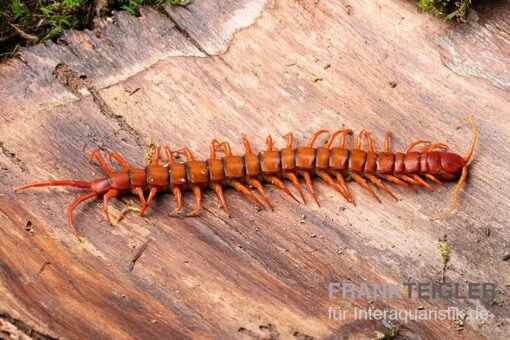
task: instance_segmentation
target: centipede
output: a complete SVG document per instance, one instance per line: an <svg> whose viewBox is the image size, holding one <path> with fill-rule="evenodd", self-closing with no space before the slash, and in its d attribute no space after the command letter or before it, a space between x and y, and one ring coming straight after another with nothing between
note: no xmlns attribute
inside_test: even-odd
<svg viewBox="0 0 510 340"><path fill-rule="evenodd" d="M447 216L456 209L460 190L468 175L468 164L477 142L477 129L473 116L469 116L473 136L470 147L465 156L449 151L446 144L420 140L413 141L403 152L392 152L390 146L390 131L385 133L383 151L376 151L371 133L366 130L359 131L353 148L346 147L348 136L353 134L352 129L341 129L330 133L325 129L315 132L307 144L295 147L293 133L285 134L286 146L276 150L271 135L267 137L265 150L257 153L253 152L247 137L243 135L244 155L233 155L230 143L213 139L210 146L210 154L208 160L196 160L188 147L172 151L167 145L163 148L166 155L166 163L162 165L161 146L157 146L149 164L142 168L131 167L118 152L108 152L109 161L118 163L119 170L112 170L102 154L97 149L91 152L89 160L97 162L106 176L89 182L74 180L53 180L16 187L15 192L31 188L64 186L87 190L67 207L67 220L69 228L76 237L81 238L73 223L73 212L82 202L102 197L106 220L112 224L108 209L109 199L130 193L137 196L141 205L138 215L143 216L158 193L171 192L176 200L176 206L169 216L180 216L183 209L183 192L191 190L195 199L195 209L185 215L189 217L199 215L202 209L202 190L213 189L225 213L231 216L223 192L224 188L234 188L263 209L274 209L263 184L274 185L295 201L300 202L283 181L289 181L305 205L306 199L299 179L303 180L309 195L318 206L319 201L314 189L312 179L320 178L348 201L356 203L346 183L351 180L358 184L380 203L381 201L374 187L398 201L396 196L384 182L390 183L415 191L419 187L438 192L436 186L445 186L444 181L458 181L454 190L451 206L435 217ZM324 145L316 146L318 136L330 134ZM184 156L183 161L177 161L176 153ZM365 139L366 151L361 147Z"/></svg>

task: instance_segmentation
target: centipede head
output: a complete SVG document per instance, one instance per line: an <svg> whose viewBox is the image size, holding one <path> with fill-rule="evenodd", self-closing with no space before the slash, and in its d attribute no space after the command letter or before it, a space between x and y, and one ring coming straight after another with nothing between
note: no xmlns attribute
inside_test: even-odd
<svg viewBox="0 0 510 340"><path fill-rule="evenodd" d="M455 153L440 153L441 169L443 170L439 176L440 179L445 180L454 180L460 178L464 167L466 166L466 160L461 156Z"/></svg>

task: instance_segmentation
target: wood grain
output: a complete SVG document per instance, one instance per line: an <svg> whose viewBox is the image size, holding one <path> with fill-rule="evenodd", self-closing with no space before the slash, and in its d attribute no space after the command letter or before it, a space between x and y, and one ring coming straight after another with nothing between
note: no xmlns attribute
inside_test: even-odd
<svg viewBox="0 0 510 340"><path fill-rule="evenodd" d="M508 170L510 133L508 111L510 100L507 82L509 44L508 17L481 12L478 24L484 34L465 26L450 26L432 17L418 13L411 3L400 1L327 2L289 1L230 1L220 2L195 0L188 8L167 9L167 17L146 8L138 19L119 12L111 24L104 23L94 32L67 31L59 43L49 43L22 50L22 58L0 65L0 295L0 320L35 338L282 338L375 338L375 331L388 331L389 324L374 320L328 321L328 307L354 308L431 309L452 306L487 309L491 316L484 324L467 318L461 331L452 320L393 322L402 337L429 338L505 338L509 331L509 262L502 259L509 250ZM57 188L13 193L13 186L56 178L92 179L102 176L98 168L86 160L93 148L119 150L131 164L143 165L146 142L190 147L198 158L206 158L212 137L230 141L236 153L242 152L240 136L246 133L258 151L269 133L281 147L284 134L293 130L298 143L305 143L318 128L365 128L373 132L378 148L386 129L393 131L393 148L400 151L416 138L444 142L463 155L472 138L469 126L456 127L461 116L474 113L479 130L479 141L471 164L469 181L461 192L458 210L451 216L432 223L428 218L449 205L454 185L438 193L414 193L395 188L399 202L385 196L381 205L354 184L349 184L358 205L349 204L323 182L314 182L322 206L295 204L280 191L267 187L276 211L259 211L238 192L228 190L225 195L233 216L227 219L210 190L204 194L205 212L198 218L177 219L166 216L176 203L169 195L160 195L145 217L130 213L112 227L105 222L101 200L82 205L75 213L75 223L85 242L78 243L67 228L65 209L78 191ZM369 299L329 299L327 283L342 281L378 283L434 282L441 271L438 239L446 239L451 251L445 277L449 283L495 282L498 289L498 301L463 300ZM479 66L474 77L454 68L459 57ZM126 205L136 205L132 196L112 201L111 214L118 215ZM149 238L150 243L130 272L131 259ZM192 195L185 194L185 210L193 208ZM487 53L472 53L487 43ZM0 334L13 334L9 327L2 326ZM501 11L509 11L508 2L501 2Z"/></svg>

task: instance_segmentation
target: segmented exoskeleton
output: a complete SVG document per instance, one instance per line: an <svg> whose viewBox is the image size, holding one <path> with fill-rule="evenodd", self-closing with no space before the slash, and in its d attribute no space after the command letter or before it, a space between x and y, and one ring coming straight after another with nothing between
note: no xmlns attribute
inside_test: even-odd
<svg viewBox="0 0 510 340"><path fill-rule="evenodd" d="M177 206L169 215L177 215L182 209L182 191L193 190L197 207L186 216L196 216L202 209L201 191L210 187L215 191L227 216L229 211L223 195L223 188L232 187L243 193L261 207L273 207L261 183L269 183L278 187L294 200L299 201L281 180L290 180L302 201L307 203L297 177L303 177L308 191L318 205L318 200L312 185L312 176L318 176L337 191L349 202L354 202L344 179L351 178L369 192L376 200L381 201L369 183L371 183L395 199L397 198L382 180L388 181L412 190L414 185L437 191L423 179L427 178L438 185L443 185L442 180L458 180L451 207L443 215L451 213L456 206L459 191L468 174L467 163L471 157L477 140L477 132L473 117L470 116L474 139L465 157L447 151L447 145L440 143L433 144L423 140L413 141L404 152L390 152L390 133L386 132L383 152L375 152L371 134L365 130L360 131L354 149L346 148L346 136L352 134L352 129L335 130L324 145L315 147L316 139L328 130L318 130L307 145L294 147L293 133L286 134L287 144L284 149L274 150L271 135L266 139L266 151L253 153L247 138L243 137L245 154L241 156L233 155L229 143L213 140L210 147L210 157L205 161L195 160L188 148L175 151L185 156L186 162L177 163L169 147L165 146L167 165L160 165L160 147L156 147L151 163L144 168L132 168L118 153L110 152L108 157L120 165L121 171L112 170L98 150L91 152L90 160L97 160L107 177L88 182L69 180L57 180L32 184L20 187L16 191L34 187L55 186L67 186L90 190L77 198L68 208L68 224L74 234L78 235L73 223L72 212L81 202L103 195L105 216L111 224L108 208L108 199L127 193L138 195L141 205L140 215L144 214L158 192L171 191L176 198ZM246 186L254 187L264 200L265 204ZM367 141L367 152L361 149L363 136ZM418 151L413 151L419 144L426 144ZM217 152L222 150L225 156L218 158ZM147 200L143 194L149 192ZM339 138L339 145L334 145Z"/></svg>

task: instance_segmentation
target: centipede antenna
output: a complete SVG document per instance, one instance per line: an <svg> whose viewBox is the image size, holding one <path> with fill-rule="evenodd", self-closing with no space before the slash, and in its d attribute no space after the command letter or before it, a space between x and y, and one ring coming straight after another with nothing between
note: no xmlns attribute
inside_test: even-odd
<svg viewBox="0 0 510 340"><path fill-rule="evenodd" d="M466 164L462 169L462 173L460 178L455 188L452 201L451 207L447 210L436 215L431 218L431 220L434 220L447 216L452 213L455 209L457 205L459 193L460 190L467 177L468 171Z"/></svg>
<svg viewBox="0 0 510 340"><path fill-rule="evenodd" d="M468 170L467 165L463 165L461 176L455 188L452 201L451 207L447 210L437 215L432 217L431 220L435 220L448 215L452 213L455 209L457 205L459 193L462 186L466 179L468 174ZM463 122L468 119L469 119L472 129L473 134L473 138L470 147L467 152L464 158L467 164L471 157L477 142L477 128L474 119L474 115L468 115L470 116L465 116L461 118L459 124Z"/></svg>
<svg viewBox="0 0 510 340"><path fill-rule="evenodd" d="M477 128L474 120L474 116L470 115L469 117L464 117L460 120L463 121L469 118L469 120L471 124L473 134L473 138L469 149L464 158L464 159L467 163L471 157L477 142L477 137L478 133L477 132Z"/></svg>

